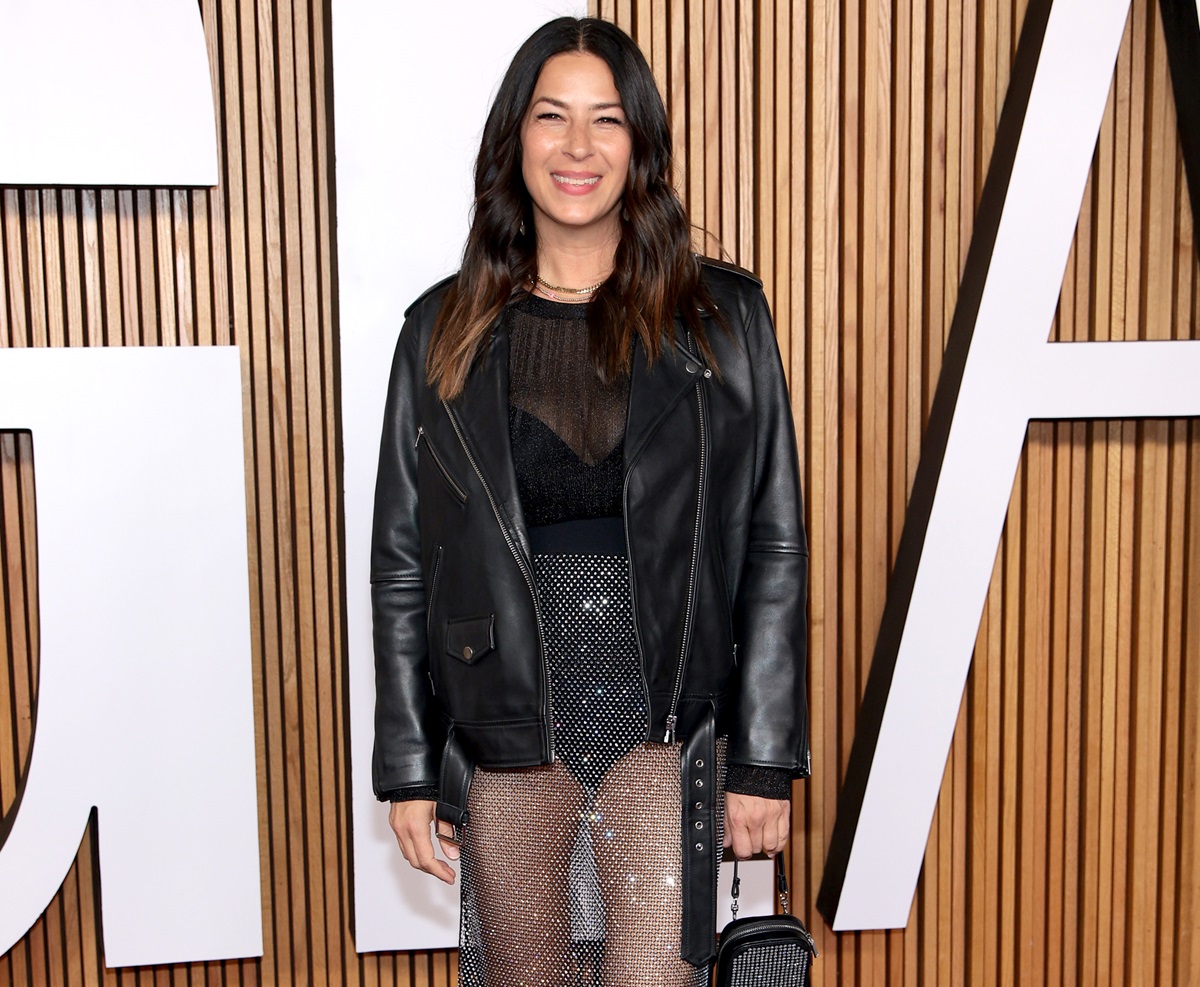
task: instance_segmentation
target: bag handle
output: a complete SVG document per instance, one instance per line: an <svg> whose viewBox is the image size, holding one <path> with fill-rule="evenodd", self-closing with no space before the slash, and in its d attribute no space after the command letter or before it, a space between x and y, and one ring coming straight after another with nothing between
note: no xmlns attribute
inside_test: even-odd
<svg viewBox="0 0 1200 987"><path fill-rule="evenodd" d="M784 854L780 852L775 855L776 873L776 889L782 912L785 916L789 914L789 889L784 858ZM738 871L738 860L735 856L731 894L731 910L733 919L737 918L739 908L740 884L740 879Z"/></svg>

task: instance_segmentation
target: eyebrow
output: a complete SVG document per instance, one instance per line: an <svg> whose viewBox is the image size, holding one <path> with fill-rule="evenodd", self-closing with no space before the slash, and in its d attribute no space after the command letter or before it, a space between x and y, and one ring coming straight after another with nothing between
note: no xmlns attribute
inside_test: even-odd
<svg viewBox="0 0 1200 987"><path fill-rule="evenodd" d="M623 109L622 103L618 101L592 104L587 108L591 111L596 111L612 109ZM546 102L556 107L563 109L570 109L570 106L564 101L548 96L541 96L534 103Z"/></svg>

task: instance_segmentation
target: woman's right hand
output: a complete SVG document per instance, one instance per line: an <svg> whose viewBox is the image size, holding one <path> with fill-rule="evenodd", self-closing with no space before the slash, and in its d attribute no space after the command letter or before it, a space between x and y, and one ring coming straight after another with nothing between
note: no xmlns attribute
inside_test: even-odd
<svg viewBox="0 0 1200 987"><path fill-rule="evenodd" d="M412 800L392 803L389 812L389 823L405 858L412 867L430 874L448 884L454 884L455 872L449 865L435 856L431 835L431 825L434 821L435 805L434 801ZM438 820L436 824L438 835L448 837L442 844L446 856L456 861L459 857L459 849L450 839L453 835L453 827L448 823Z"/></svg>

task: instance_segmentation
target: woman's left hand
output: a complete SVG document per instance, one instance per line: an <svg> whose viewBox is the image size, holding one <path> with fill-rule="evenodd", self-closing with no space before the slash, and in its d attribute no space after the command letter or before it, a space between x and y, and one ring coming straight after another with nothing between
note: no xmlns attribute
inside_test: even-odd
<svg viewBox="0 0 1200 987"><path fill-rule="evenodd" d="M760 851L772 856L783 849L787 842L790 831L790 802L786 800L776 800L731 792L727 792L725 806L725 825L724 846L733 848L734 855L739 859L745 859Z"/></svg>

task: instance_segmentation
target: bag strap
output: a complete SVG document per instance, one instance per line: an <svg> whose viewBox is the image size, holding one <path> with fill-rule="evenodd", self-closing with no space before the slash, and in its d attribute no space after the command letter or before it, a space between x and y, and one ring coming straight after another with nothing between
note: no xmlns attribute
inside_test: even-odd
<svg viewBox="0 0 1200 987"><path fill-rule="evenodd" d="M776 873L776 891L783 915L789 915L789 890L784 855L781 851L775 855ZM737 918L739 908L740 884L740 879L738 871L738 860L735 856L733 868L733 878L731 890L731 910L733 919Z"/></svg>

